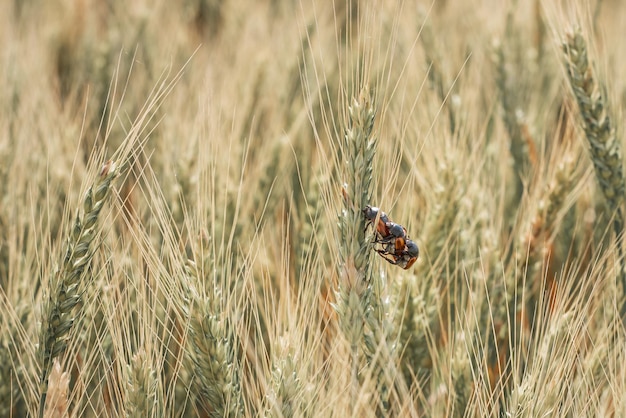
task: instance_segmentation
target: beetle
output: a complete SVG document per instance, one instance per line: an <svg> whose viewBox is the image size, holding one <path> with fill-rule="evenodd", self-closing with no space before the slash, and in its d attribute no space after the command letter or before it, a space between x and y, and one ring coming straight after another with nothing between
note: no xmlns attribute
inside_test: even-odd
<svg viewBox="0 0 626 418"><path fill-rule="evenodd" d="M387 235L377 237L374 242L382 245L389 253L403 251L405 247L405 242L407 238L407 234L406 230L402 225L391 222L386 222L385 224Z"/></svg>
<svg viewBox="0 0 626 418"><path fill-rule="evenodd" d="M374 236L375 251L388 262L406 269L410 268L415 262L419 256L419 248L416 243L408 237L406 228L401 225L391 221L386 213L374 206L367 205L362 211L366 220L366 230L370 224L375 226Z"/></svg>
<svg viewBox="0 0 626 418"><path fill-rule="evenodd" d="M382 238L388 237L390 232L386 224L390 222L387 214L378 208L367 205L362 211L366 219L366 229L371 224L373 226L377 218L378 220L375 226L375 229Z"/></svg>
<svg viewBox="0 0 626 418"><path fill-rule="evenodd" d="M407 238L404 242L405 244L404 248L399 251L396 247L395 251L391 252L386 249L376 249L380 256L391 264L400 266L404 269L408 269L415 263L419 256L419 248L415 242Z"/></svg>

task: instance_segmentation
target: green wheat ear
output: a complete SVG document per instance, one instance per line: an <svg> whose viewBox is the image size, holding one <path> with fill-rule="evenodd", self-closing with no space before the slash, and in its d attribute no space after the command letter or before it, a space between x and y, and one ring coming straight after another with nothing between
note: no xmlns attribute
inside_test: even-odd
<svg viewBox="0 0 626 418"><path fill-rule="evenodd" d="M159 407L160 401L158 395L158 388L159 382L157 372L151 363L149 355L144 348L140 348L133 355L129 364L126 365L126 395L125 402L126 416L130 418L138 418L143 417L158 416Z"/></svg>
<svg viewBox="0 0 626 418"><path fill-rule="evenodd" d="M367 364L371 366L377 381L377 389L382 410L389 410L390 390L397 376L391 354L393 349L391 344L379 348L378 341L386 341L390 325L385 322L380 292L381 284L371 276L371 242L366 236L365 229L366 223L361 209L371 203L373 163L376 149L376 142L373 132L375 112L367 92L364 90L349 108L349 117L342 147L345 166L344 205L339 224L341 233L341 264L339 268L339 287L337 291L335 308L338 315L339 326L350 346L351 358L351 374L352 398L356 399L360 384L358 371L361 366L360 354L364 355ZM377 353L380 357L375 362Z"/></svg>
<svg viewBox="0 0 626 418"><path fill-rule="evenodd" d="M112 182L119 173L119 165L113 161L109 161L102 166L96 182L87 191L84 198L82 212L77 215L69 235L61 266L55 273L49 285L48 296L44 303L43 315L40 335L39 354L41 361L40 390L40 408L39 417L43 416L48 388L48 382L53 360L63 352L68 344L68 335L77 317L76 307L81 301L82 289L85 273L91 262L93 254L92 249L92 244L97 234L97 221L111 187Z"/></svg>
<svg viewBox="0 0 626 418"><path fill-rule="evenodd" d="M589 61L587 43L579 28L575 28L571 33L567 34L563 47L568 78L582 117L582 123L589 146L591 157L600 188L606 200L609 211L614 212L613 225L617 238L617 246L621 263L621 269L620 276L622 288L622 296L626 295L626 273L622 240L624 228L624 220L621 206L623 202L625 186L620 141L616 138L615 131L608 109L608 104L603 87L595 77L593 69ZM622 318L626 317L626 299L622 306Z"/></svg>
<svg viewBox="0 0 626 418"><path fill-rule="evenodd" d="M216 288L205 295L198 291L196 286L200 281L198 268L193 261L189 260L182 283L185 294L185 307L189 320L189 349L196 377L193 389L194 395L210 408L209 417L239 417L244 415L244 407L241 388L241 372L236 353L237 348L235 331L220 308L220 302L222 295L221 289Z"/></svg>
<svg viewBox="0 0 626 418"><path fill-rule="evenodd" d="M365 317L371 310L370 302L371 296L370 247L365 238L365 221L361 209L370 202L375 141L372 135L375 113L367 94L362 93L359 99L354 101L349 108L349 119L343 142L343 158L346 165L346 181L343 212L340 217L341 245L341 255L340 280L336 307L341 329L355 351L361 343L364 335Z"/></svg>
<svg viewBox="0 0 626 418"><path fill-rule="evenodd" d="M608 203L610 208L618 208L623 201L625 188L622 165L621 148L616 136L612 121L608 111L608 104L602 87L594 77L594 73L589 61L586 41L578 28L572 33L568 34L563 47L566 59L567 74L582 117L584 131L590 147L591 155L595 170L602 192Z"/></svg>
<svg viewBox="0 0 626 418"><path fill-rule="evenodd" d="M371 194L372 172L373 159L375 152L375 141L372 135L375 113L367 94L363 93L349 108L349 116L342 146L343 158L345 166L344 205L339 224L341 235L340 251L341 261L339 268L339 284L336 294L336 302L334 306L338 316L339 326L350 346L351 358L351 398L356 401L359 385L358 371L360 367L360 357L365 341L367 324L373 315L372 300L373 296L370 269L370 245L365 238L365 222L361 209L367 204Z"/></svg>

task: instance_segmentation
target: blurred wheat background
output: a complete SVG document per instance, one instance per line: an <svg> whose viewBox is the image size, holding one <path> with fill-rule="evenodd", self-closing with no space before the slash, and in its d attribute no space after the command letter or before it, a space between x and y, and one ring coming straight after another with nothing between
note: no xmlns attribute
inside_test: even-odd
<svg viewBox="0 0 626 418"><path fill-rule="evenodd" d="M623 50L626 4L617 0L571 1L430 1L306 0L63 1L4 0L0 4L0 318L0 417L219 417L224 416L317 417L412 416L455 417L626 416L626 275L624 256L623 112L626 101L626 55ZM420 259L406 271L379 258L362 212L364 205L380 206L420 246Z"/></svg>

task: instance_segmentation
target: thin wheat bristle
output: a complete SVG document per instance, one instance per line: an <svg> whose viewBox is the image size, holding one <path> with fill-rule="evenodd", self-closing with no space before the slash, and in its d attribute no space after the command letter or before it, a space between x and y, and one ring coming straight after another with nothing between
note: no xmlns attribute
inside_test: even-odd
<svg viewBox="0 0 626 418"><path fill-rule="evenodd" d="M519 299L522 294L529 295L522 290L522 286L534 285L535 289L534 294L542 287L537 284L542 282L544 276L536 277L542 267L552 259L551 251L555 237L559 231L556 226L558 214L567 209L566 202L568 195L572 190L577 177L575 171L575 158L566 156L556 168L553 178L546 188L545 195L541 197L526 231L522 235L519 249L516 253L515 271L512 275L512 280L508 285L509 293L508 300Z"/></svg>
<svg viewBox="0 0 626 418"><path fill-rule="evenodd" d="M553 361L553 357L558 353L568 352L574 342L572 337L569 333L570 325L573 321L573 312L568 312L557 318L551 324L537 347L537 353L522 379L513 389L507 410L509 414L516 416L545 416L551 414L552 408L545 405L553 405L565 397L561 387L545 384L550 378L552 374L566 378L572 377L567 373L573 373L574 364L564 365Z"/></svg>

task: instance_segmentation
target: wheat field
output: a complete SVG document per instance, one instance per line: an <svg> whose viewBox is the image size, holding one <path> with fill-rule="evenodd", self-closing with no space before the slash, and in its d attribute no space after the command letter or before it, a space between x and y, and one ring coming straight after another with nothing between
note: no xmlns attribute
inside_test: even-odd
<svg viewBox="0 0 626 418"><path fill-rule="evenodd" d="M617 0L537 1L212 0L154 1L0 1L0 8L0 246L0 417L406 417L626 417L626 287L624 240L623 114L626 101L626 54L622 53L626 5ZM386 220L403 226L402 239L392 236ZM368 205L388 214L368 220ZM420 247L415 261L409 242Z"/></svg>

